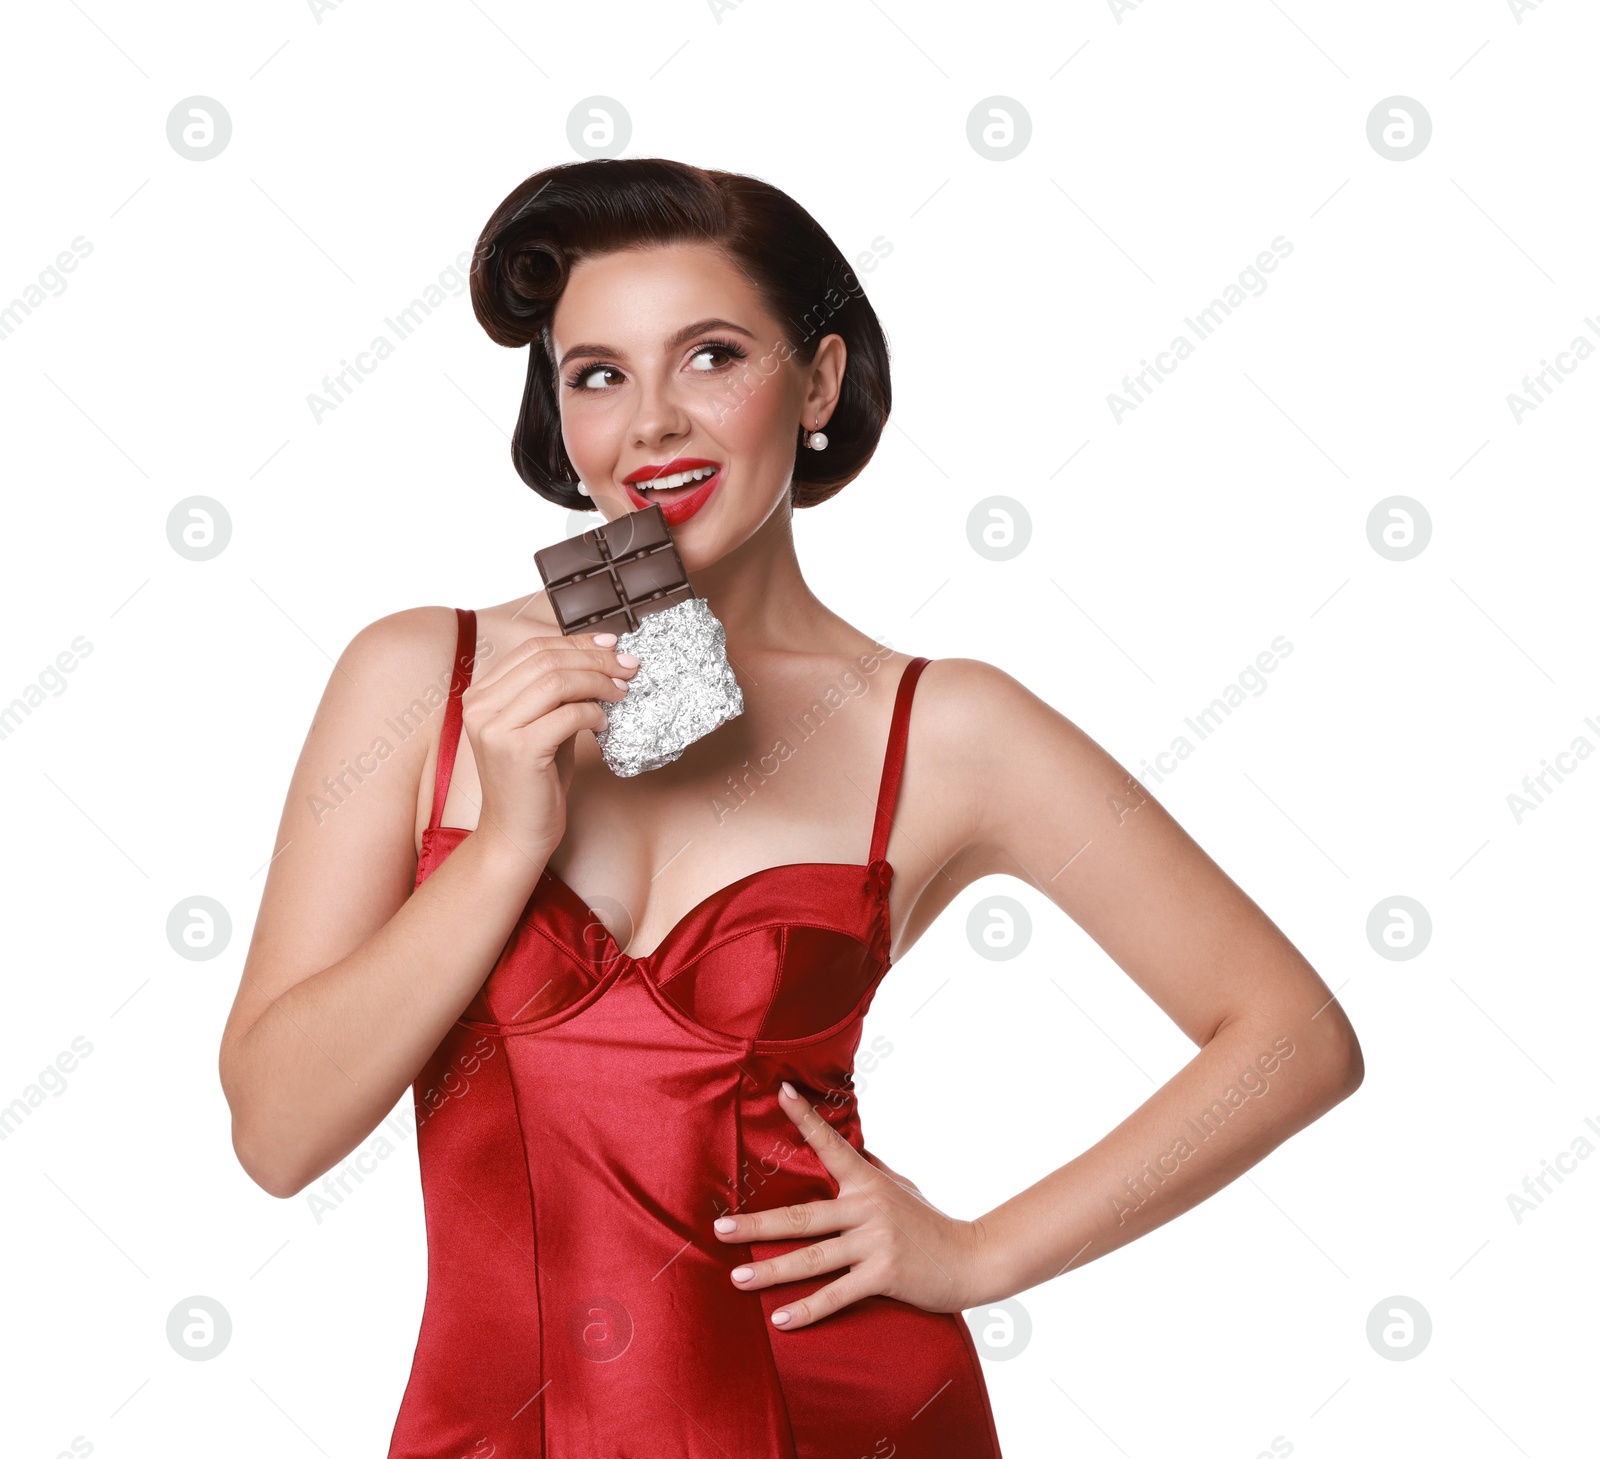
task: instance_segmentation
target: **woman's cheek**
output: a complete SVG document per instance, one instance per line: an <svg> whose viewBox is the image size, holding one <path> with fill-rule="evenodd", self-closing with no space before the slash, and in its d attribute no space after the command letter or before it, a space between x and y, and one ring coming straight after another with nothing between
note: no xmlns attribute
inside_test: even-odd
<svg viewBox="0 0 1600 1459"><path fill-rule="evenodd" d="M607 459L615 457L622 429L621 416L614 412L607 412L599 402L584 401L562 406L562 440L569 458L583 473L592 471L601 476L607 474Z"/></svg>

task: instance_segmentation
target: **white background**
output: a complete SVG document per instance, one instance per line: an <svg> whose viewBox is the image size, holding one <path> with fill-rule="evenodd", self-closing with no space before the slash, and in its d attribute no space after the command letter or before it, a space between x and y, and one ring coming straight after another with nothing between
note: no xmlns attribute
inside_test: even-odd
<svg viewBox="0 0 1600 1459"><path fill-rule="evenodd" d="M1561 1455L1590 1445L1600 1159L1585 1159L1520 1223L1506 1198L1596 1123L1592 754L1518 822L1506 797L1578 738L1600 745L1593 633L1595 358L1518 423L1506 396L1600 319L1594 226L1594 10L1573 0L1323 4L923 7L898 1L520 7L507 3L165 6L87 0L8 13L0 303L18 297L81 235L93 251L0 341L7 549L0 705L22 694L80 634L93 651L0 742L7 938L0 1105L81 1036L93 1052L2 1141L5 1453L304 1455L381 1456L404 1388L423 1300L425 1247L414 1144L402 1147L326 1218L258 1190L235 1162L215 1064L290 772L333 660L364 623L413 604L485 605L538 586L530 554L568 529L508 463L524 357L489 343L458 294L318 424L306 398L472 244L493 207L527 173L569 159L568 114L602 94L632 118L629 151L758 174L795 195L852 258L881 236L893 249L863 281L893 346L894 412L876 461L843 495L796 520L803 567L823 600L902 651L996 662L1105 744L1274 918L1342 999L1366 1054L1361 1091L1199 1208L1103 1260L1020 1295L1033 1327L1025 1351L984 1367L1007 1456L1328 1455ZM954 1215L980 1215L1094 1143L1194 1052L1095 944L1031 885L994 877L964 893L882 986L865 1029L894 1050L861 1084L869 1145ZM1119 425L1106 396L1281 235L1293 255ZM1144 765L1281 634L1294 651L1215 735L1159 782ZM233 1338L214 1361L184 1361L165 1339L168 1312L197 1293L227 1308ZM167 514L194 494L224 503L234 535L219 557L193 563L168 546ZM167 944L168 913L198 894L229 909L231 942L211 961L186 961ZM198 163L168 145L167 115L195 94L220 101L234 124L227 149ZM967 917L996 892L1030 909L1032 941L1006 963L973 952ZM1368 113L1396 94L1420 101L1434 124L1427 149L1398 163L1368 143ZM1409 961L1380 957L1365 930L1378 903L1403 894L1428 909L1432 941ZM1397 1294L1427 1309L1433 1338L1411 1361L1382 1357L1366 1339L1369 1312ZM1027 551L993 563L968 546L973 507L1000 494L1032 521ZM994 95L1026 109L1032 140L1008 162L968 144L968 113ZM1373 550L1368 514L1393 495L1423 504L1432 538L1407 562ZM875 556L889 529L915 534L915 552Z"/></svg>

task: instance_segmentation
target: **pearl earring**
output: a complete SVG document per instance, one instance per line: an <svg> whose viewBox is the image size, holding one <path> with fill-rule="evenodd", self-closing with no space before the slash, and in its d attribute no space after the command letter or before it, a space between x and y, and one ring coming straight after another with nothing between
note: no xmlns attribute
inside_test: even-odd
<svg viewBox="0 0 1600 1459"><path fill-rule="evenodd" d="M576 489L578 493L586 497L591 495L590 490L586 484L580 479L575 482Z"/></svg>
<svg viewBox="0 0 1600 1459"><path fill-rule="evenodd" d="M828 438L821 430L817 429L809 433L806 443L811 449L820 451L826 448L828 444ZM820 418L818 418L818 425L820 428Z"/></svg>

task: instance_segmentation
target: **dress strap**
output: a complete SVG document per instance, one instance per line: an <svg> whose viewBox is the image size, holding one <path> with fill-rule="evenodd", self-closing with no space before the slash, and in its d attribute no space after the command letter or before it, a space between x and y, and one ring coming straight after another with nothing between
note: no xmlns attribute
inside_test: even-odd
<svg viewBox="0 0 1600 1459"><path fill-rule="evenodd" d="M917 679L930 660L920 656L912 659L903 671L897 689L889 736L880 783L869 860L871 864L884 858L892 824L905 752L911 701Z"/></svg>
<svg viewBox="0 0 1600 1459"><path fill-rule="evenodd" d="M462 726L462 696L471 681L475 664L475 610L457 608L458 636L451 683L438 748L435 789L430 829L439 829L457 753Z"/></svg>

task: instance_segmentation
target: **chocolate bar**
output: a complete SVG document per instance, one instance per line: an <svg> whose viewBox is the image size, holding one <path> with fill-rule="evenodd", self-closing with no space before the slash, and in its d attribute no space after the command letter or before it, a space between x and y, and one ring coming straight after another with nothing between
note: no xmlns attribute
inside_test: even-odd
<svg viewBox="0 0 1600 1459"><path fill-rule="evenodd" d="M659 504L653 504L534 553L535 561L545 585L551 607L563 634L636 631L642 618L695 596Z"/></svg>
<svg viewBox="0 0 1600 1459"><path fill-rule="evenodd" d="M705 599L694 593L659 504L654 504L534 553L552 610L564 635L616 632L616 651L634 653L641 660L621 701L600 700L608 726L596 736L607 765L619 776L631 776L672 763L691 744L743 711L742 693L726 657L726 633Z"/></svg>

